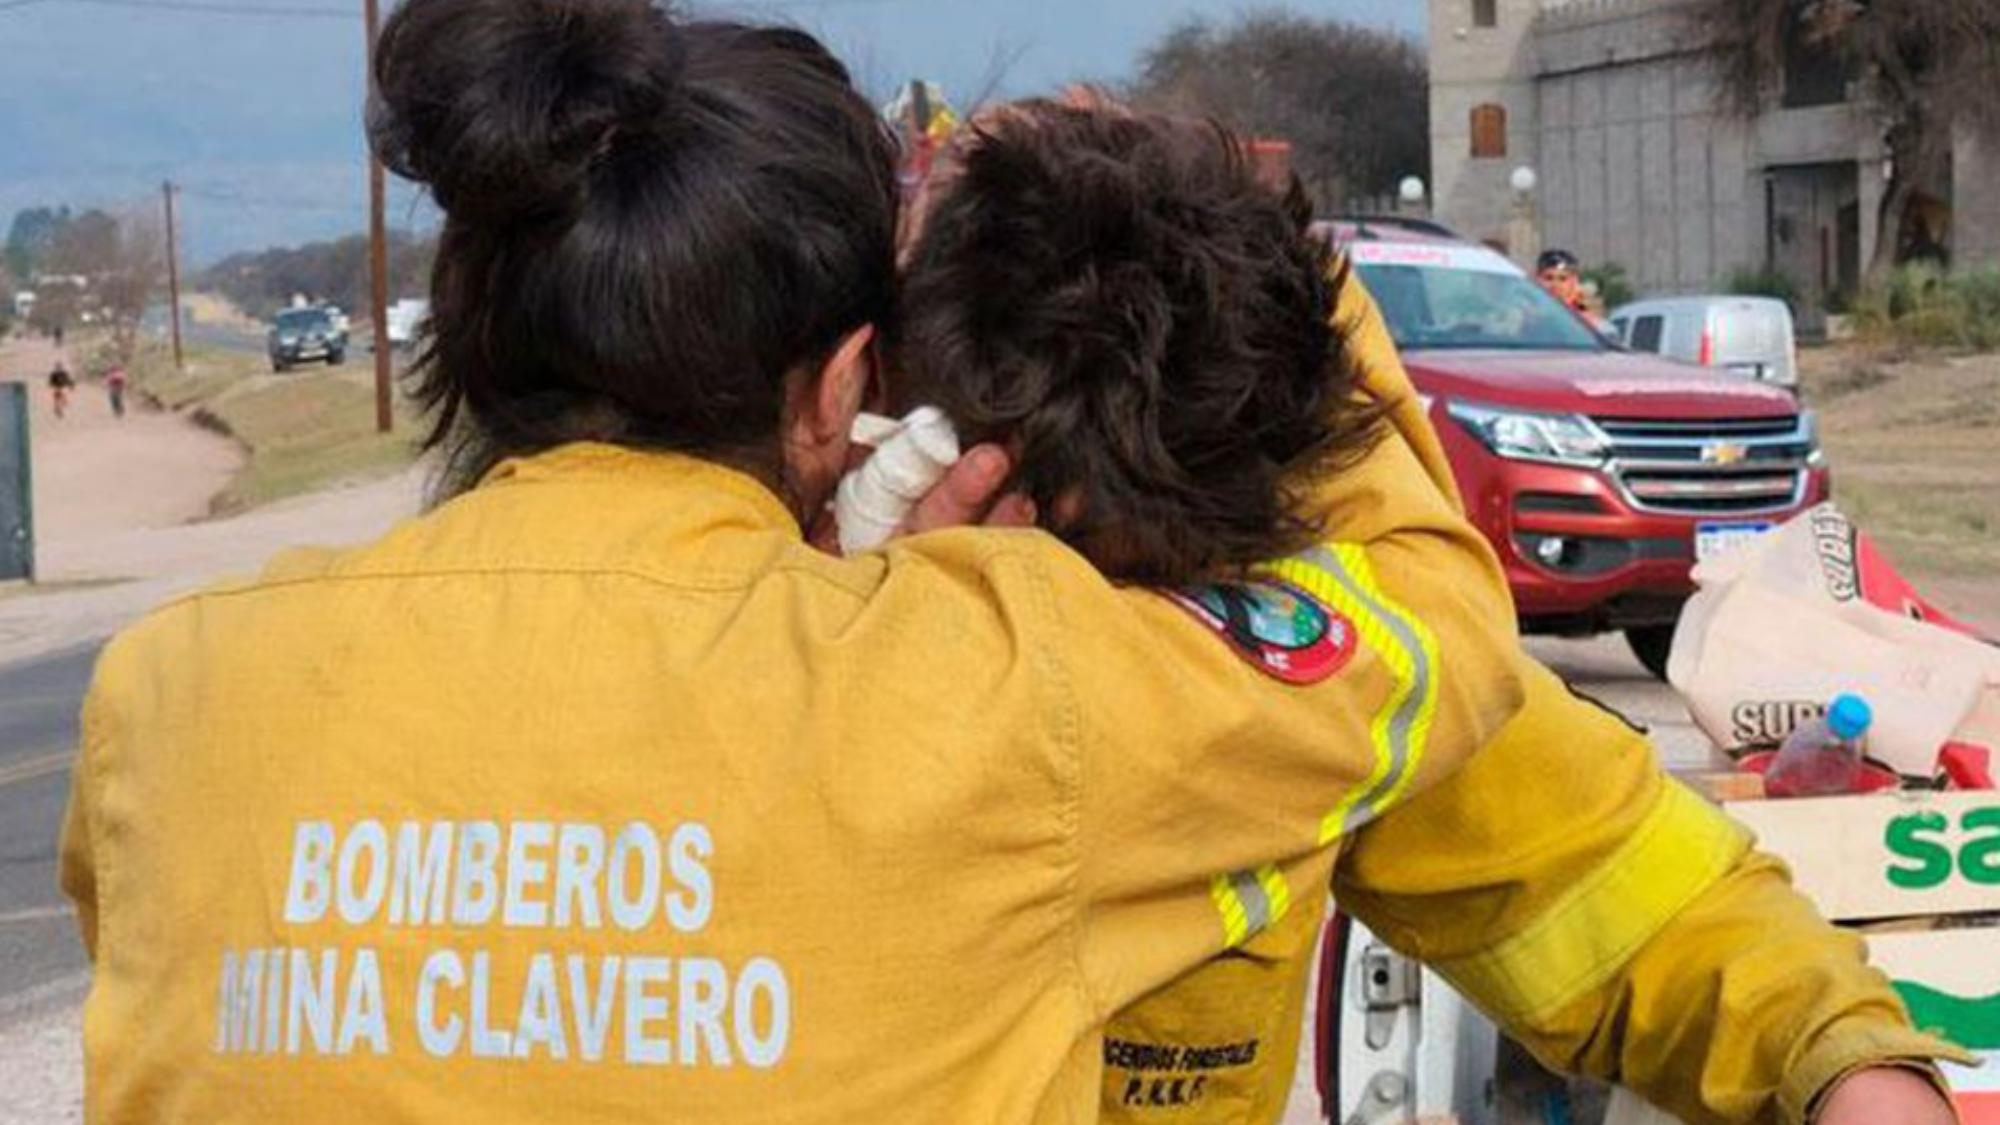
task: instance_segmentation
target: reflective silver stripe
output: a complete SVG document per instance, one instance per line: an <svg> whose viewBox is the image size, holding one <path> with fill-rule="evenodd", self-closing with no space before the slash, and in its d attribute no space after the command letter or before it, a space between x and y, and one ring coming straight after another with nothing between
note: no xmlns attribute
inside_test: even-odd
<svg viewBox="0 0 2000 1125"><path fill-rule="evenodd" d="M1244 908L1247 934L1252 935L1260 932L1270 924L1272 917L1271 903L1264 889L1253 871L1238 871L1228 876L1231 887Z"/></svg>
<svg viewBox="0 0 2000 1125"><path fill-rule="evenodd" d="M1433 673L1424 641L1400 610L1387 604L1370 585L1361 581L1336 553L1319 547L1305 553L1303 560L1326 571L1374 620L1374 624L1388 632L1410 661L1411 675L1408 692L1399 703L1388 724L1390 767L1377 784L1347 811L1342 824L1342 835L1354 830L1381 814L1383 799L1397 790L1412 762L1413 731L1433 692Z"/></svg>

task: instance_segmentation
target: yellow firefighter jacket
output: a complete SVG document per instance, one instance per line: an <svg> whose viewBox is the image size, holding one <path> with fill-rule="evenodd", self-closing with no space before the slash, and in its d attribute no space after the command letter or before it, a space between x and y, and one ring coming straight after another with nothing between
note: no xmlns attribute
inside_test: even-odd
<svg viewBox="0 0 2000 1125"><path fill-rule="evenodd" d="M1957 1056L1953 1048L1911 1031L1902 1005L1881 975L1865 966L1859 940L1829 929L1794 891L1776 861L1750 851L1747 834L1664 775L1644 737L1523 657L1524 704L1519 714L1459 775L1356 834L1304 879L1334 873L1338 902L1404 952L1425 958L1550 1066L1624 1082L1690 1122L1800 1120L1830 1080L1869 1062ZM1138 1125L1263 1125L1279 1118L1294 1082L1304 993L1318 945L1323 897L1302 894L1287 918L1113 1017L1105 1038L1104 1121ZM1373 302L1357 281L1344 286L1336 321L1352 364L1438 492L1459 503L1449 467ZM1328 484L1336 503L1331 534L1375 482L1365 474Z"/></svg>
<svg viewBox="0 0 2000 1125"><path fill-rule="evenodd" d="M259 578L171 602L108 646L91 689L60 864L96 967L83 1021L91 1123L270 1121L1088 1122L1097 1119L1104 1024L1111 1014L1320 897L1334 842L1446 776L1515 714L1521 689L1496 561L1400 444L1386 446L1356 474L1367 483L1334 542L1294 560L1291 584L1182 596L1116 588L1046 533L969 529L925 536L847 561L815 553L772 492L748 476L685 457L576 444L508 464L474 490L361 549L284 555ZM1423 889L1391 878L1383 899L1432 918ZM1517 818L1489 809L1498 836Z"/></svg>

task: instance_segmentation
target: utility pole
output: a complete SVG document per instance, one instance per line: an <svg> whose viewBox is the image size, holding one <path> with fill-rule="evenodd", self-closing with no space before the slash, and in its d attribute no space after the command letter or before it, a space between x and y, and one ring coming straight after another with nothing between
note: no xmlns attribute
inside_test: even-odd
<svg viewBox="0 0 2000 1125"><path fill-rule="evenodd" d="M370 144L368 159L370 226L371 317L373 322L377 431L389 433L393 424L391 398L391 349L387 329L387 286L385 203L385 173L382 163ZM378 0L363 0L366 43L367 86L372 95L374 85L374 61L379 19Z"/></svg>
<svg viewBox="0 0 2000 1125"><path fill-rule="evenodd" d="M166 256L170 296L170 319L175 371L184 370L184 364L181 325L181 305L179 292L174 205L174 187L170 181L162 181L165 215Z"/></svg>

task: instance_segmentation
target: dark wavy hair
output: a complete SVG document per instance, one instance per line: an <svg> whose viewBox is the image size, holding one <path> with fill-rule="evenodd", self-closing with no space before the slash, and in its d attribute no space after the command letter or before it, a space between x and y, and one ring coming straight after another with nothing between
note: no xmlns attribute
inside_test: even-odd
<svg viewBox="0 0 2000 1125"><path fill-rule="evenodd" d="M825 357L846 333L892 314L896 193L893 139L835 57L805 32L724 22L678 22L644 0L408 0L384 26L374 67L370 139L390 169L427 185L446 215L432 280L431 334L414 374L416 397L434 412L429 444L452 447L448 488L463 487L501 458L583 439L691 451L775 472L786 376Z"/></svg>
<svg viewBox="0 0 2000 1125"><path fill-rule="evenodd" d="M1176 584L1222 576L1299 549L1319 531L1307 494L1313 479L1359 458L1374 440L1382 415L1348 377L1329 319L1341 277L1330 274L1329 249L1310 234L1311 208L1296 180L1283 193L1259 182L1240 140L1218 125L1103 108L1033 101L995 113L962 142L962 163L931 208L906 268L894 342L901 400L936 403L958 423L964 440L1011 443L1019 455L1018 486L1036 501L1047 524L1110 575L1139 583Z"/></svg>

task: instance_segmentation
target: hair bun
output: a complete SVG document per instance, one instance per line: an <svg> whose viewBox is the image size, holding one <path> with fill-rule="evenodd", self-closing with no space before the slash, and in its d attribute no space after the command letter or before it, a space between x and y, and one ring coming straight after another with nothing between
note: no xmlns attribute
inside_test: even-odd
<svg viewBox="0 0 2000 1125"><path fill-rule="evenodd" d="M369 108L370 139L385 165L403 177L426 184L449 216L463 222L502 224L574 215L588 190L593 167L619 145L663 135L680 78L683 52L665 13L645 0L407 0L382 31L375 60L375 92Z"/></svg>

